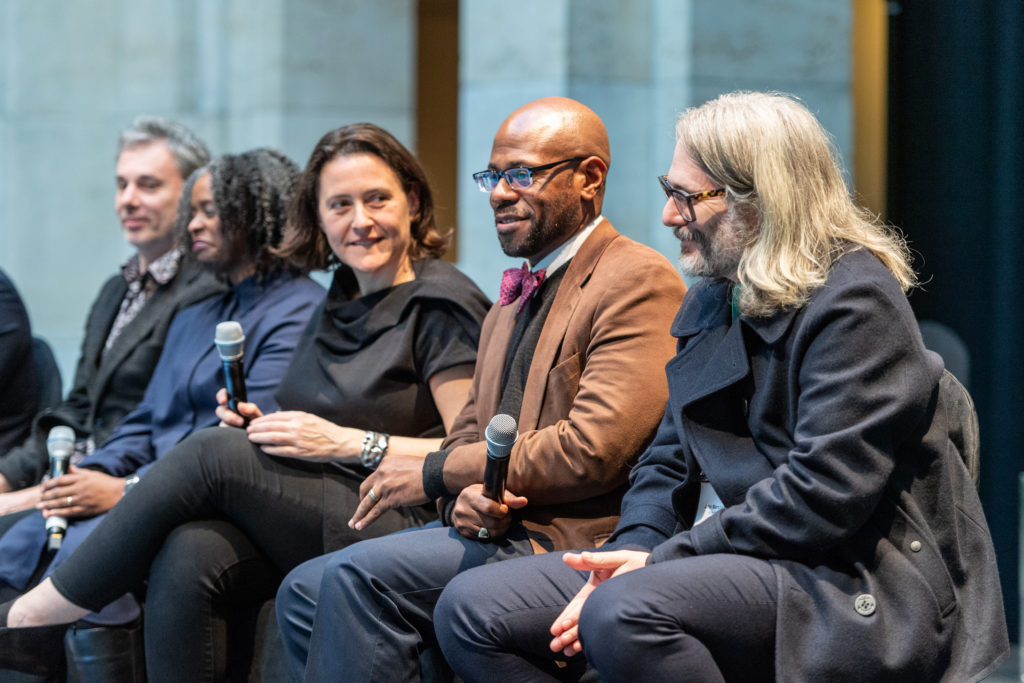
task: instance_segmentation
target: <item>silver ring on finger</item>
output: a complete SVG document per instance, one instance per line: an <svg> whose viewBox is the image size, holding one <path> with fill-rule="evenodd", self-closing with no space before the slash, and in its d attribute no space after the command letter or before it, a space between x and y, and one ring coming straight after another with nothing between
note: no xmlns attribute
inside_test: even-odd
<svg viewBox="0 0 1024 683"><path fill-rule="evenodd" d="M72 506L72 503L73 497L69 495L66 499L66 506L68 507Z"/></svg>
<svg viewBox="0 0 1024 683"><path fill-rule="evenodd" d="M477 533L477 538L480 540L489 540L490 537L488 529L482 526Z"/></svg>
<svg viewBox="0 0 1024 683"><path fill-rule="evenodd" d="M380 500L378 496L374 491L372 487L371 488L368 492L368 497L375 503L379 502L379 500Z"/></svg>

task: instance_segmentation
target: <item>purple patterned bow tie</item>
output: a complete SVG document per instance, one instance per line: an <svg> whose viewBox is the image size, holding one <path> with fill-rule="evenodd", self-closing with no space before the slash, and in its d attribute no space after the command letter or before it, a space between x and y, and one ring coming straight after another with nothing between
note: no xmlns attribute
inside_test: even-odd
<svg viewBox="0 0 1024 683"><path fill-rule="evenodd" d="M538 291L545 278L545 270L541 269L535 272L530 271L528 263L524 262L521 268L512 268L504 271L501 284L498 303L502 306L508 305L518 298L519 302L516 310L517 314L521 312L528 302Z"/></svg>

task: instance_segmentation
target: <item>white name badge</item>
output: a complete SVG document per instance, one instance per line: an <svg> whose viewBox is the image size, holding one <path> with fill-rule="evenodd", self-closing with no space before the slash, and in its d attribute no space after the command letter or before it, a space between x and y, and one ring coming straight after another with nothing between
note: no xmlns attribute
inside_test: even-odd
<svg viewBox="0 0 1024 683"><path fill-rule="evenodd" d="M695 519L694 526L698 525L710 517L717 512L723 509L724 505L711 485L707 481L702 481Z"/></svg>

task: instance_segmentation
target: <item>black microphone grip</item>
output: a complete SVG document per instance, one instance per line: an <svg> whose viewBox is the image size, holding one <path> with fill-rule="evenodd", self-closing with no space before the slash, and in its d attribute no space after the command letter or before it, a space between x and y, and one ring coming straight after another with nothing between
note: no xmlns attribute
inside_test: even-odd
<svg viewBox="0 0 1024 683"><path fill-rule="evenodd" d="M502 502L506 484L509 460L509 456L499 457L493 457L488 453L483 480L483 494L487 497L500 503Z"/></svg>
<svg viewBox="0 0 1024 683"><path fill-rule="evenodd" d="M224 360L222 363L225 376L225 387L228 394L228 406L233 412L238 412L237 403L247 401L245 385L244 370L241 360Z"/></svg>
<svg viewBox="0 0 1024 683"><path fill-rule="evenodd" d="M228 395L227 407L243 418L243 427L248 426L249 420L238 412L238 403L247 401L243 360L245 336L240 324L235 321L224 321L217 325L215 333L215 343L221 360L225 378L225 388Z"/></svg>
<svg viewBox="0 0 1024 683"><path fill-rule="evenodd" d="M516 419L506 414L498 414L491 419L485 431L485 438L487 450L487 457L483 480L483 492L485 496L502 504L506 484L510 455L518 436Z"/></svg>

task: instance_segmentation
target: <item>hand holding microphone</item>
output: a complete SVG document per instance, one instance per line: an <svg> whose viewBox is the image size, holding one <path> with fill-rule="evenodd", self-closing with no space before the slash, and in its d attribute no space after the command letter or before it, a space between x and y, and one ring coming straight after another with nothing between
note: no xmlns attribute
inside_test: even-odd
<svg viewBox="0 0 1024 683"><path fill-rule="evenodd" d="M493 417L485 432L487 458L482 484L475 484L463 489L456 501L452 514L452 523L464 537L485 541L504 535L511 521L509 510L523 507L527 502L525 498L506 492L505 487L511 450L518 436L516 420L508 415L500 414Z"/></svg>
<svg viewBox="0 0 1024 683"><path fill-rule="evenodd" d="M485 496L501 503L503 499L510 455L518 436L516 420L507 414L498 414L491 419L485 431L485 437L487 449L487 459L485 467L483 482L483 492Z"/></svg>
<svg viewBox="0 0 1024 683"><path fill-rule="evenodd" d="M46 444L49 456L49 475L53 479L63 476L67 471L71 455L74 450L75 434L73 428L66 426L55 426L49 432ZM46 530L48 539L47 548L49 552L54 552L60 548L68 525L67 519L62 516L51 516L46 519Z"/></svg>
<svg viewBox="0 0 1024 683"><path fill-rule="evenodd" d="M230 410L239 414L238 403L247 401L246 395L244 369L242 360L243 356L245 337L240 324L234 321L225 321L217 324L215 335L215 343L221 360L225 378L225 388L228 396L227 403ZM243 416L243 427L248 424L248 418Z"/></svg>

